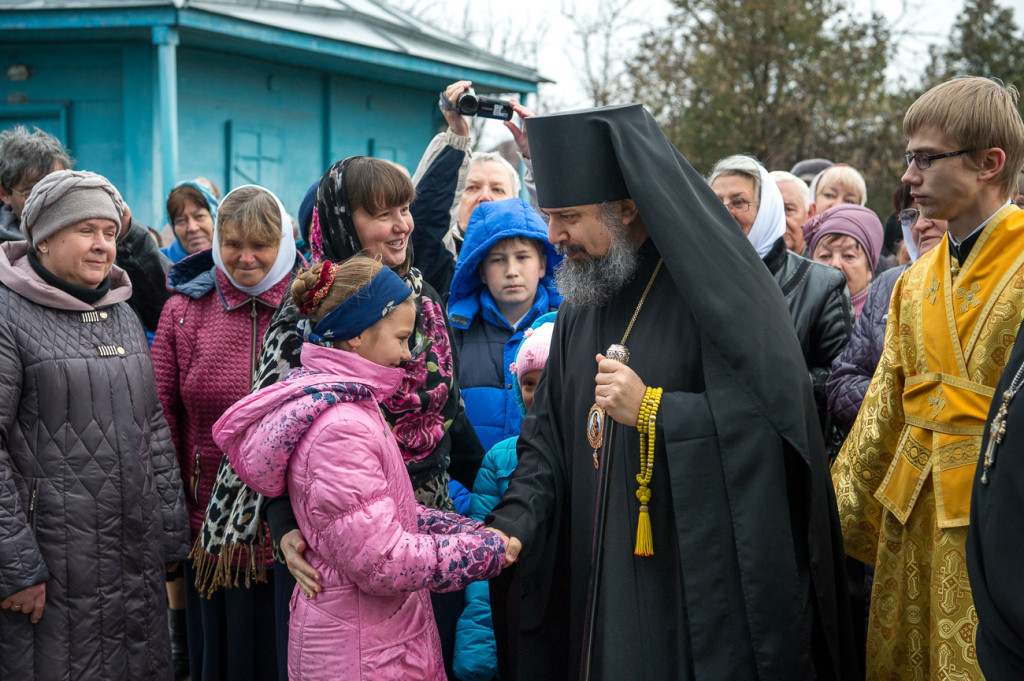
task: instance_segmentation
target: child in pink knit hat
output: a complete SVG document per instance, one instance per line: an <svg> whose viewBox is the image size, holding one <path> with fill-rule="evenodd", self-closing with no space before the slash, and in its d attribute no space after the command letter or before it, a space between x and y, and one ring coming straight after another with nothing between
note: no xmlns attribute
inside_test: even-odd
<svg viewBox="0 0 1024 681"><path fill-rule="evenodd" d="M493 629L488 586L486 582L477 582L466 587L466 605L457 625L454 659L454 670L459 679L491 679L497 677L497 649ZM509 370L518 380L512 384L515 398L524 416L532 405L536 388L548 357L556 313L550 312L536 319L524 335ZM483 461L474 483L468 516L482 520L494 507L504 494L518 462L516 451L518 435L501 441L491 447ZM518 622L509 622L509 631L518 631Z"/></svg>

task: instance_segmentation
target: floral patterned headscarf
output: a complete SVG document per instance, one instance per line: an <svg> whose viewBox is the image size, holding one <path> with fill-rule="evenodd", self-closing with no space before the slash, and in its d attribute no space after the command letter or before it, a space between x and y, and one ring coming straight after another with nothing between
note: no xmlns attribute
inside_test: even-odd
<svg viewBox="0 0 1024 681"><path fill-rule="evenodd" d="M458 407L457 400L452 397L454 370L451 345L443 309L439 302L423 295L423 280L419 270L411 267L403 278L417 298L417 318L413 339L412 358L401 366L407 373L398 391L381 406L399 445L406 462L418 461L431 453L456 415ZM314 260L328 259L339 263L364 250L356 231L346 190L345 175L351 161L357 157L351 157L335 163L324 175L318 188L311 230L311 242Z"/></svg>

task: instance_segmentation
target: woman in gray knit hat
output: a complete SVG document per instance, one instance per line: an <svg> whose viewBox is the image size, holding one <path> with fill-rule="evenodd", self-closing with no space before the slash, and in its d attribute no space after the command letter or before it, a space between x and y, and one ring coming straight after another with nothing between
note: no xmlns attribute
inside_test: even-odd
<svg viewBox="0 0 1024 681"><path fill-rule="evenodd" d="M146 340L137 317L126 304L132 285L123 271L113 265L117 240L127 229L122 199L107 179L89 172L59 171L42 177L25 203L21 225L26 240L0 244L0 678L35 679L80 678L170 680L170 653L164 609L164 566L187 557L188 540L183 493L168 427L160 406Z"/></svg>

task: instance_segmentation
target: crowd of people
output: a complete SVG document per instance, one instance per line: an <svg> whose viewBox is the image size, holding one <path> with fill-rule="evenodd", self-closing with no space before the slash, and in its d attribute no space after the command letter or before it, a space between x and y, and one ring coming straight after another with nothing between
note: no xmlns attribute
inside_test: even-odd
<svg viewBox="0 0 1024 681"><path fill-rule="evenodd" d="M224 194L202 177L179 182L167 195L165 229L143 226L108 180L77 165L58 139L17 125L0 136L0 679L385 679L1011 679L1024 671L1024 598L1014 579L1024 561L1019 535L1024 475L1014 444L1024 441L1024 415L1014 398L1024 383L1024 344L1015 344L1024 314L1024 138L1015 89L982 77L958 77L926 91L905 113L907 172L892 182L891 212L881 217L867 207L867 183L855 167L818 158L772 172L751 155L723 157L704 178L688 164L641 105L625 105L538 116L513 100L511 131L525 173L496 153L473 153L469 124L454 106L471 82L453 82L442 95L448 129L433 138L414 172L386 160L357 156L336 161L300 198L295 220L269 188L245 184Z"/></svg>

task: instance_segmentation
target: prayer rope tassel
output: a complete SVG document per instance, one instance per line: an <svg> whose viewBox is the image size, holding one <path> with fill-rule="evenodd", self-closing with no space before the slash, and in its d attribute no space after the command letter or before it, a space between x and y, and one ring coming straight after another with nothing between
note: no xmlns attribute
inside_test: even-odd
<svg viewBox="0 0 1024 681"><path fill-rule="evenodd" d="M656 433L656 418L663 389L647 387L638 416L637 427L639 434L641 472L635 477L639 486L636 495L640 503L636 543L634 555L646 557L653 555L653 539L648 505L651 498L651 492L649 486L653 473Z"/></svg>
<svg viewBox="0 0 1024 681"><path fill-rule="evenodd" d="M640 501L639 515L637 533L637 539L634 554L638 556L653 556L653 547L652 532L647 503L650 501L650 491L647 487L642 487L637 490L637 497Z"/></svg>

